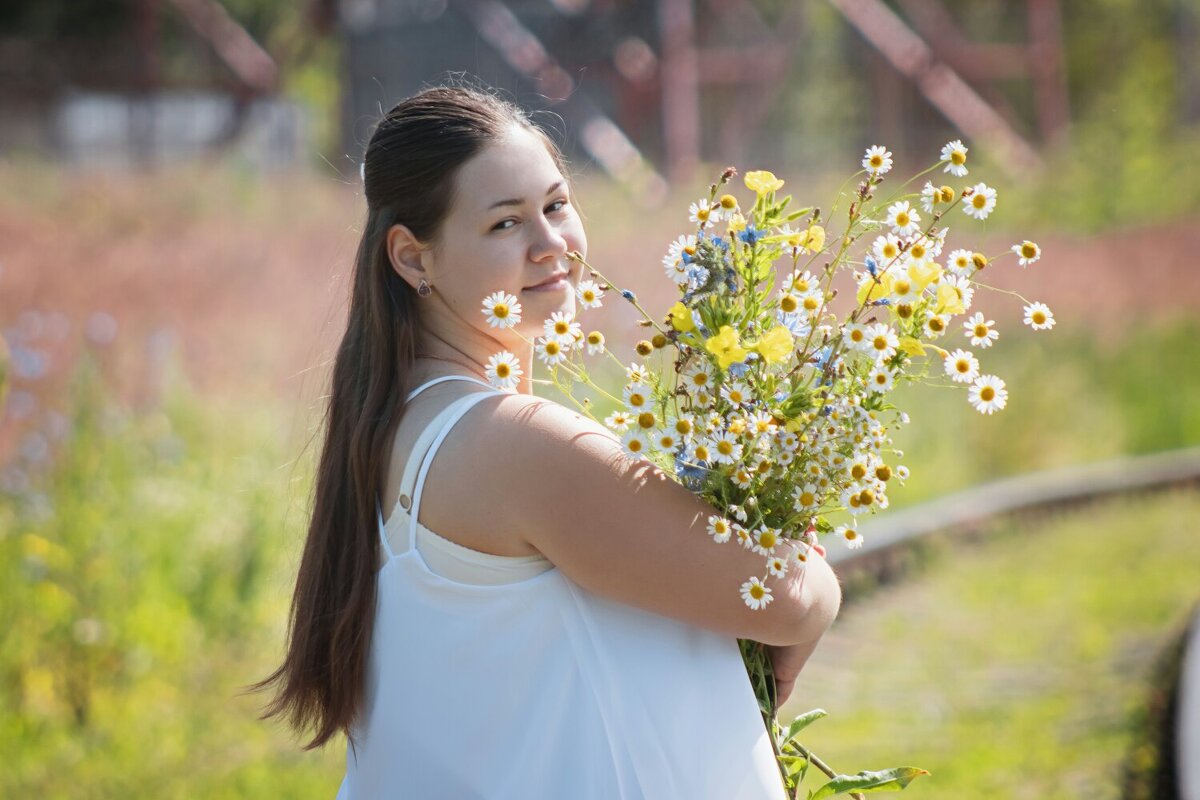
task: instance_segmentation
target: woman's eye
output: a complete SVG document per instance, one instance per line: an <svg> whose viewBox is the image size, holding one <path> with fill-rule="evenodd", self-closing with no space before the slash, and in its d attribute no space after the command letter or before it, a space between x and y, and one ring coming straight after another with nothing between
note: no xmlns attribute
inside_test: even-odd
<svg viewBox="0 0 1200 800"><path fill-rule="evenodd" d="M554 209L554 211L560 210L567 204L568 200L558 200L547 207L547 210ZM518 221L511 218L506 218L493 226L493 230L508 230L508 227L501 227L508 222L514 222ZM559 206L559 208L555 208L555 206Z"/></svg>

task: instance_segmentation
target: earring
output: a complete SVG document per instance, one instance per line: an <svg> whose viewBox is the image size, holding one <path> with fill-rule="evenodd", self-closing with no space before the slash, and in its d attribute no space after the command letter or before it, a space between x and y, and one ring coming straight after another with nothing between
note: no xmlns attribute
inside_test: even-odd
<svg viewBox="0 0 1200 800"><path fill-rule="evenodd" d="M432 290L425 278L422 278L419 285L418 290L418 294L422 297L426 297L430 295Z"/></svg>

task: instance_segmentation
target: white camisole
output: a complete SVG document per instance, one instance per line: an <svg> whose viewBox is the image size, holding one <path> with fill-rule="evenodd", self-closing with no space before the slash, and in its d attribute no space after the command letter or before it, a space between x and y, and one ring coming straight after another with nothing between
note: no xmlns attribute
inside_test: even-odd
<svg viewBox="0 0 1200 800"><path fill-rule="evenodd" d="M541 555L513 557L482 553L440 536L419 523L420 494L435 453L457 420L481 400L506 393L467 376L441 376L418 387L408 397L445 380L468 380L488 388L453 400L418 439L403 471L400 500L386 525L377 502L381 555L374 626L368 657L364 705L347 741L347 767L336 800L391 798L409 800L784 800L786 792L735 639L596 595L578 586Z"/></svg>

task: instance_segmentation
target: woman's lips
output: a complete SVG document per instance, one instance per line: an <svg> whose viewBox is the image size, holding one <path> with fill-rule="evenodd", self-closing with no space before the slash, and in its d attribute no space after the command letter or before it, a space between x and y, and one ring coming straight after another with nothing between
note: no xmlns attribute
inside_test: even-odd
<svg viewBox="0 0 1200 800"><path fill-rule="evenodd" d="M526 288L526 291L555 291L567 287L569 284L565 274L552 281L535 286Z"/></svg>

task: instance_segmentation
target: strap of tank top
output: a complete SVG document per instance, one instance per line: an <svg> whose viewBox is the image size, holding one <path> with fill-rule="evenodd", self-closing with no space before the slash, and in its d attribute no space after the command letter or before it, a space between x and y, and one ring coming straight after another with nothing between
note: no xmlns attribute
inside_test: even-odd
<svg viewBox="0 0 1200 800"><path fill-rule="evenodd" d="M425 389L436 384L446 381L455 380L465 380L477 383L491 389L496 389L492 385L474 377L459 375L447 375L433 378L410 392L406 398L406 402L411 400L419 393Z"/></svg>
<svg viewBox="0 0 1200 800"><path fill-rule="evenodd" d="M503 394L502 390L493 389L493 391L473 393L451 403L455 410L450 416L449 420L444 424L423 458L411 499L411 504L408 546L410 550L416 548L416 536L421 495L425 480L435 454L453 426L469 410L480 401L496 394Z"/></svg>
<svg viewBox="0 0 1200 800"><path fill-rule="evenodd" d="M441 382L453 380L465 380L477 383L495 391L499 391L489 384L470 376L449 375L433 378L410 392L406 399L406 403L426 388ZM378 530L382 546L390 561L394 556L388 540L380 499L376 496ZM450 421L444 426L443 435L458 418L449 413L456 404L476 396L472 394L452 402L435 417L434 422L451 416ZM416 497L417 492L413 491L410 496L410 508L413 525L409 538L409 548L415 547L415 523L417 518ZM408 479L416 453L410 457L402 475L400 491L403 496L408 490ZM414 444L414 451L421 444L426 435L422 434ZM444 437L440 435L428 452L433 451ZM482 396L489 396L484 393L478 393Z"/></svg>

